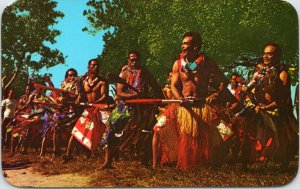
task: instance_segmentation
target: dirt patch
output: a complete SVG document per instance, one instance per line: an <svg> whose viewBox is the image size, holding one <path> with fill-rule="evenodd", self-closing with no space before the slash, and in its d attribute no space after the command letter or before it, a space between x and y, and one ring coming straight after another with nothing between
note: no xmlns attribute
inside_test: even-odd
<svg viewBox="0 0 300 189"><path fill-rule="evenodd" d="M89 186L90 181L89 177L77 174L70 174L48 175L42 175L38 173L33 172L32 168L25 168L21 169L17 169L7 170L3 171L4 179L10 184L17 187L85 187Z"/></svg>
<svg viewBox="0 0 300 189"><path fill-rule="evenodd" d="M59 172L58 169L62 169L55 166L54 165L60 162L52 162L51 157L47 156L41 158L36 156L35 154L22 155L20 154L11 155L10 153L2 153L2 175L7 182L12 185L18 187L87 187L91 186L89 177L83 173L77 172ZM37 170L36 167L40 167L41 171ZM47 163L48 167L41 167L46 165Z"/></svg>

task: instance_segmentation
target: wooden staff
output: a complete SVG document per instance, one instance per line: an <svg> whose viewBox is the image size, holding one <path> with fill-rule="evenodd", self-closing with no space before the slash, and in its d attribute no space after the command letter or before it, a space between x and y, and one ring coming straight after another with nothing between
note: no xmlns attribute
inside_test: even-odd
<svg viewBox="0 0 300 189"><path fill-rule="evenodd" d="M192 103L205 103L205 99L187 99L186 101L181 99L130 99L128 100L124 100L125 104L160 104L177 103L185 103L183 102Z"/></svg>
<svg viewBox="0 0 300 189"><path fill-rule="evenodd" d="M82 106L93 107L101 109L99 110L103 110L112 109L116 107L116 106L115 104L99 103L80 103L78 104Z"/></svg>
<svg viewBox="0 0 300 189"><path fill-rule="evenodd" d="M76 95L75 92L71 91L69 91L57 88L52 87L39 84L35 83L33 83L34 88L38 88L48 90L54 91L56 92L67 93L71 96L75 96Z"/></svg>

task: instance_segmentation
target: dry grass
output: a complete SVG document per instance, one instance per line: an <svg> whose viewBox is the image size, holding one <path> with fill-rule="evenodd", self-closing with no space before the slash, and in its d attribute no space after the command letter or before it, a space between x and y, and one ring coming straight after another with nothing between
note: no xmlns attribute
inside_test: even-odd
<svg viewBox="0 0 300 189"><path fill-rule="evenodd" d="M195 168L188 171L182 171L178 170L173 166L164 166L154 170L141 166L139 161L123 160L113 162L114 169L106 170L101 170L99 169L104 160L102 154L88 158L84 156L77 157L68 163L62 163L62 159L59 157L52 160L50 156L45 156L40 158L33 154L25 155L17 154L11 157L8 153L4 153L2 157L3 167L15 167L30 166L35 171L45 175L54 175L66 173L78 173L84 175L89 175L92 179L90 186L101 187L188 187L247 187L278 186L282 186L287 184L293 180L297 174L298 166L298 159L294 159L287 171L280 171L277 164L270 162L265 164L259 163L254 164L248 172L243 171L240 169L241 165L237 164L224 165L218 169L202 168Z"/></svg>

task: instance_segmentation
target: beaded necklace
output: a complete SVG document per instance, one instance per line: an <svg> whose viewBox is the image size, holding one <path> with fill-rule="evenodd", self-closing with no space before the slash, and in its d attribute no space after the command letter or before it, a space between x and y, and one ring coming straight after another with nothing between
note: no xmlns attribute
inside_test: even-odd
<svg viewBox="0 0 300 189"><path fill-rule="evenodd" d="M86 84L89 88L89 91L93 91L91 90L98 84L99 80L99 78L98 77L94 78L90 83L89 78L89 76L87 76L87 78L85 80L85 86Z"/></svg>

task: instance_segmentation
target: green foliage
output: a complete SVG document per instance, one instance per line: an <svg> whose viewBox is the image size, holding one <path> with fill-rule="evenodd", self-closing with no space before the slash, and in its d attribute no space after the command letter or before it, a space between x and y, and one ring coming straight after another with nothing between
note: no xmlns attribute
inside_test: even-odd
<svg viewBox="0 0 300 189"><path fill-rule="evenodd" d="M45 44L49 43L53 44L56 43L55 39L61 32L52 27L58 22L58 20L64 17L64 13L55 10L57 3L51 0L35 1L37 0L19 0L7 7L2 16L2 75L6 76L3 87L9 87L7 85L17 70L16 78L10 87L14 87L18 91L22 93L24 91L27 80L26 70L29 69L35 73L31 77L39 78L38 72L43 68L47 68L64 63L64 56L58 49L51 49Z"/></svg>
<svg viewBox="0 0 300 189"><path fill-rule="evenodd" d="M87 31L93 34L101 30L107 31L104 36L105 46L103 53L99 58L103 65L102 68L103 74L109 71L118 72L126 57L126 53L132 49L137 49L142 53L144 62L150 70L161 82L165 80L165 74L169 70L179 54L179 49L182 35L187 31L197 31L202 33L203 41L203 46L202 50L216 61L220 65L225 65L230 64L236 61L240 55L247 53L251 53L257 56L261 55L264 44L271 41L279 43L283 49L283 61L292 67L297 67L298 59L298 23L297 14L293 7L286 2L277 0L248 0L244 1L236 0L209 0L211 1L197 0L186 1L178 0L170 0L166 1L156 0L149 1L143 0L90 0L87 4L90 8L84 11L84 15L88 18L89 24L83 31Z"/></svg>

